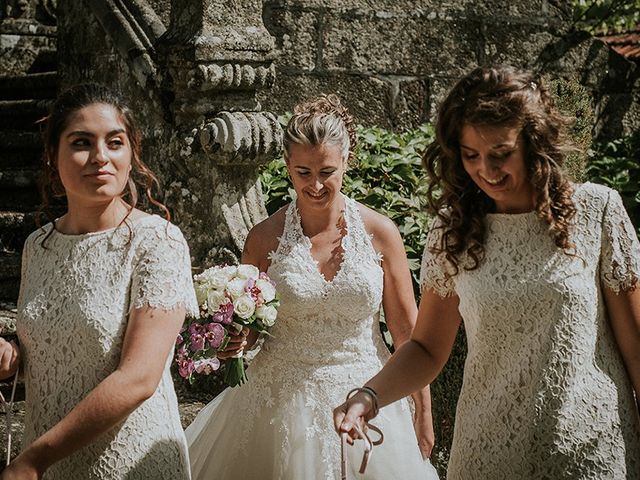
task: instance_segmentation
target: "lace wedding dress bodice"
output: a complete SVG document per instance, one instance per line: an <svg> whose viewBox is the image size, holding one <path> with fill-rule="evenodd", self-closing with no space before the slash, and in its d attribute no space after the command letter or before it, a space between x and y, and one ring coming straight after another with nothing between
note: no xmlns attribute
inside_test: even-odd
<svg viewBox="0 0 640 480"><path fill-rule="evenodd" d="M189 250L179 229L156 215L141 218L111 230L81 235L66 235L53 230L43 247L40 242L52 229L50 224L35 232L27 239L24 250L21 291L18 308L17 331L23 356L26 391L25 430L23 444L27 445L62 419L92 390L118 367L129 311L145 306L169 310L181 305L192 315L198 311L191 279ZM172 356L169 356L157 391L119 424L71 456L55 464L45 475L45 479L189 479L186 445L179 418L176 398L169 370Z"/></svg>
<svg viewBox="0 0 640 480"><path fill-rule="evenodd" d="M484 259L479 268L471 271L462 270L455 276L443 256L431 254L428 247L423 258L422 283L442 296L457 295L468 341L468 354L465 365L462 391L458 403L448 479L640 479L640 426L631 386L607 317L602 291L603 285L617 292L631 288L640 278L640 245L619 196L615 191L593 184L577 185L574 195L577 211L571 237L578 255L570 256L556 248L547 231L547 226L534 214L487 214L487 234ZM438 245L442 229L432 229L427 246Z"/></svg>
<svg viewBox="0 0 640 480"><path fill-rule="evenodd" d="M337 480L339 476L339 439L333 428L332 408L340 404L349 390L362 384L380 370L389 355L379 329L378 318L383 292L383 274L380 255L376 252L366 231L356 202L346 197L344 216L348 230L342 241L343 257L340 269L330 282L324 278L311 254L311 240L303 233L295 203L288 205L284 229L277 250L270 255L271 263L267 273L275 282L281 302L276 323L248 370L249 382L239 389L228 390L204 409L187 431L194 478L292 480L300 479ZM382 410L375 422L385 433L385 443L378 447L363 479L380 479L399 478L428 480L437 478L432 466L421 459L412 425L407 400ZM227 420L233 412L241 413L232 421ZM221 455L231 466L226 465L215 455ZM351 464L360 464L354 453Z"/></svg>

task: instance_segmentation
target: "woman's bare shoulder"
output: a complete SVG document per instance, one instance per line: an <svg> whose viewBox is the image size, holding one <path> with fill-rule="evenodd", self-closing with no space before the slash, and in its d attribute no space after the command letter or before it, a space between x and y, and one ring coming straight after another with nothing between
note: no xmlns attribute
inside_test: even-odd
<svg viewBox="0 0 640 480"><path fill-rule="evenodd" d="M255 225L249 232L245 243L244 252L253 259L262 261L266 260L269 254L277 249L279 241L284 229L286 207L283 207L269 217Z"/></svg>

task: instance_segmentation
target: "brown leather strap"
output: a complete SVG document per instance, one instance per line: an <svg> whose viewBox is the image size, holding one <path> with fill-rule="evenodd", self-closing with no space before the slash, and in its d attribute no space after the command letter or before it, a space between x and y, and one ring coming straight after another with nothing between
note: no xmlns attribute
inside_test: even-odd
<svg viewBox="0 0 640 480"><path fill-rule="evenodd" d="M358 432L361 438L365 443L365 449L359 471L360 474L364 474L369 461L372 455L373 447L382 444L384 439L384 436L381 430L376 426L369 423L365 422L365 430L360 429L356 424L354 427ZM340 434L341 440L341 480L347 480L347 460L346 451L348 434L344 432ZM372 430L379 434L380 438L373 442L367 433L367 430Z"/></svg>

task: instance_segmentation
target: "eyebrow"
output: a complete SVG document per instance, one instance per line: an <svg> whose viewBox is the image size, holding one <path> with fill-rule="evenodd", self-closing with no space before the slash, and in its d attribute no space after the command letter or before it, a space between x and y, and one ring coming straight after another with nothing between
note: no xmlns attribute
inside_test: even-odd
<svg viewBox="0 0 640 480"><path fill-rule="evenodd" d="M93 133L85 131L71 131L67 136L67 138L76 135L74 136L79 136L96 137ZM124 133L126 133L126 130L122 129L116 129L109 132L108 132L106 136L109 137Z"/></svg>
<svg viewBox="0 0 640 480"><path fill-rule="evenodd" d="M517 140L516 143L512 143L514 144L504 142L496 145L491 146L491 149L496 149L504 147L514 148L517 144ZM460 147L463 148L470 150L476 151L475 149L462 144L460 144Z"/></svg>

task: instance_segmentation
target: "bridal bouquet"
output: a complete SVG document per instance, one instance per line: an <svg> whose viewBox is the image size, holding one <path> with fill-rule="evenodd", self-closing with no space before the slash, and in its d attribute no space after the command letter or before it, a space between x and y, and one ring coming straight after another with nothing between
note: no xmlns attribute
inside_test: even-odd
<svg viewBox="0 0 640 480"><path fill-rule="evenodd" d="M199 318L187 319L176 341L177 348L176 357L179 375L193 384L196 375L207 375L219 369L220 362L215 353L225 349L228 343L230 333L238 335L244 326L261 333L268 333L268 329L275 324L279 303L274 284L265 273L260 271L253 265L242 264L237 266L211 267L193 277L200 311ZM233 387L244 383L247 379L241 354L238 358L227 359L224 382Z"/></svg>

